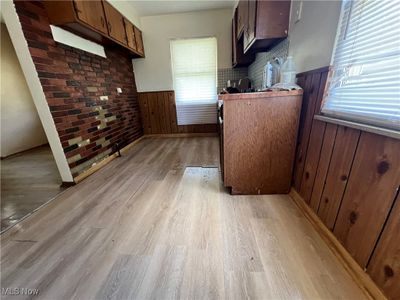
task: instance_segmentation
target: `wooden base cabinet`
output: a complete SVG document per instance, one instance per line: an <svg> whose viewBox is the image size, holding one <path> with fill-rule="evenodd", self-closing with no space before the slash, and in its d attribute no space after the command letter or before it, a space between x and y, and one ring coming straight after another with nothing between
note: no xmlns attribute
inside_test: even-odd
<svg viewBox="0 0 400 300"><path fill-rule="evenodd" d="M302 97L302 91L265 92L221 95L219 99L223 100L223 137L222 141L223 161L223 176L224 186L231 188L231 194L274 194L288 193L291 185L291 177L294 159Z"/></svg>

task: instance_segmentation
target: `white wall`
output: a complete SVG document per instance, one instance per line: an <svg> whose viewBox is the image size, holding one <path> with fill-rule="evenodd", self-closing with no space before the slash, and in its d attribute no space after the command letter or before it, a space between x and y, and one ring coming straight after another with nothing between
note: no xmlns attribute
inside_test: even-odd
<svg viewBox="0 0 400 300"><path fill-rule="evenodd" d="M297 72L302 72L330 65L331 57L335 39L338 21L340 15L341 1L307 1L303 1L302 15L300 21L296 23L295 16L296 8L301 2L296 0L292 2L292 6L290 22L289 37L290 42L289 49L289 55L293 56L297 67Z"/></svg>
<svg viewBox="0 0 400 300"><path fill-rule="evenodd" d="M23 151L47 143L47 139L44 132L36 109L18 60L6 27L2 22L1 27L1 96L1 157L5 157L15 153Z"/></svg>
<svg viewBox="0 0 400 300"><path fill-rule="evenodd" d="M148 91L173 90L173 82L171 66L170 43L170 39L183 38L192 38L213 36L217 38L218 48L218 68L226 68L231 67L231 30L232 8L226 9L176 14L142 17L141 22L146 57L143 59L137 59L133 60L136 83L139 92Z"/></svg>

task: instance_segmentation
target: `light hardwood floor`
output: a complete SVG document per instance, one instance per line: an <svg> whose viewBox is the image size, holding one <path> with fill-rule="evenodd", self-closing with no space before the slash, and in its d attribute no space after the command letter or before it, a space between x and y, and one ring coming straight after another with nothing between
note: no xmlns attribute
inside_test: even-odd
<svg viewBox="0 0 400 300"><path fill-rule="evenodd" d="M169 299L174 298L195 299L364 299L364 296L288 195L258 196L231 196L223 190L218 169L218 138L145 138L121 158L117 159L78 185L69 189L34 215L2 235L1 256L2 288L11 287L36 288L40 290L39 299Z"/></svg>

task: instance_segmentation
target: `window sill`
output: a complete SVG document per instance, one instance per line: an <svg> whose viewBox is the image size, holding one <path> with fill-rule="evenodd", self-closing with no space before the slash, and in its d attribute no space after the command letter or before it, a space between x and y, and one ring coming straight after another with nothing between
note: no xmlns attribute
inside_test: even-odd
<svg viewBox="0 0 400 300"><path fill-rule="evenodd" d="M383 128L371 125L364 124L340 119L329 117L321 115L314 115L314 119L325 122L344 126L357 129L359 130L368 132L385 136L400 140L400 132L395 130Z"/></svg>

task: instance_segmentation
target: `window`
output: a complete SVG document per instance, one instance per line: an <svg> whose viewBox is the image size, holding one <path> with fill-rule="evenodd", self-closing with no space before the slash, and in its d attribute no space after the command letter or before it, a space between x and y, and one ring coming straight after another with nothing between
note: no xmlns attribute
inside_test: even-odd
<svg viewBox="0 0 400 300"><path fill-rule="evenodd" d="M217 72L217 43L216 38L200 38L194 39L171 40L172 69L176 99L178 125L199 124L207 124L216 123L217 117L217 110L216 106L217 98L217 88L216 84Z"/></svg>
<svg viewBox="0 0 400 300"><path fill-rule="evenodd" d="M400 2L387 0L360 0L354 1L344 0L337 36L337 40L332 59L333 71L330 85L327 92L322 109L323 114L335 117L393 129L400 130Z"/></svg>

